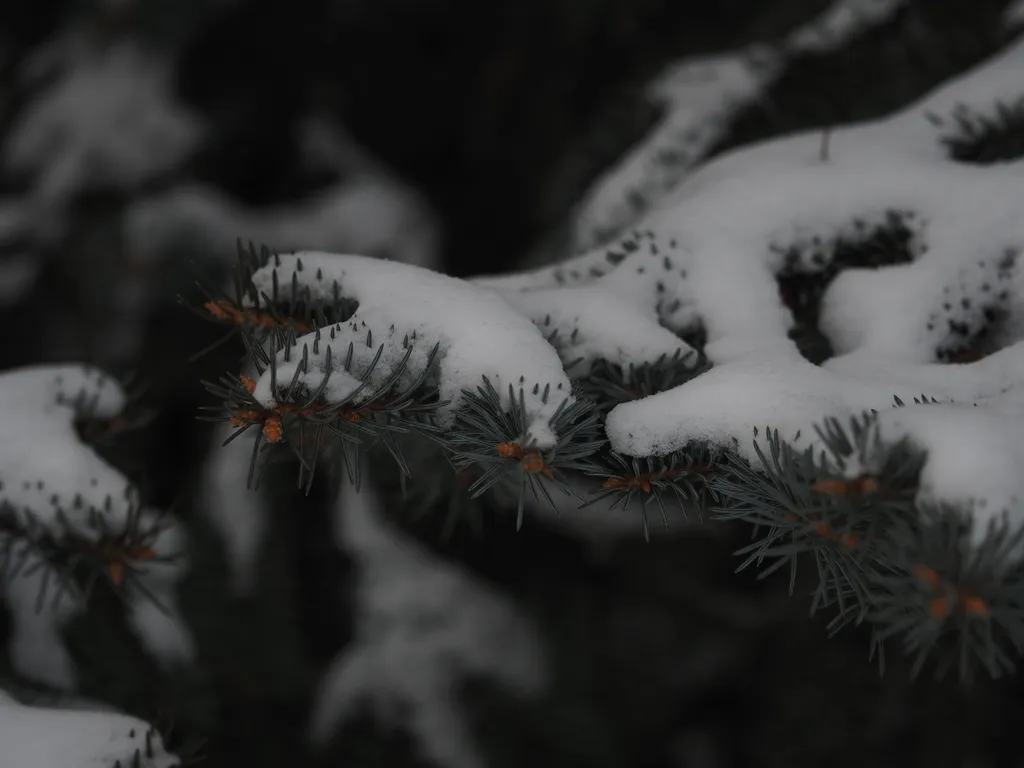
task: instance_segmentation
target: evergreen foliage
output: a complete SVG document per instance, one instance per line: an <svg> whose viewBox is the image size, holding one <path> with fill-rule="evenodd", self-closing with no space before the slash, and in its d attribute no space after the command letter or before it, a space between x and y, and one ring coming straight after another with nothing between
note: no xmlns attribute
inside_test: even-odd
<svg viewBox="0 0 1024 768"><path fill-rule="evenodd" d="M668 509L701 518L752 524L755 540L738 551L742 568L758 566L763 577L788 567L791 592L796 587L798 563L813 560L819 577L811 598L811 612L834 608L830 632L864 621L873 627L872 651L884 666L884 641L892 637L916 656L915 674L935 655L937 675L955 666L962 681L970 680L980 669L995 677L1014 671L1021 648L1023 595L1018 586L1024 567L1013 558L1024 534L994 525L976 546L962 508L920 509L914 501L925 456L904 442L889 446L879 439L872 412L846 425L832 419L816 427L827 452L797 451L767 425L767 453L754 442L760 466L752 466L733 453L701 444L663 457L636 458L614 453L603 438L603 418L613 406L677 386L702 374L707 368L679 355L646 366L625 368L600 361L573 382L580 398L570 407L560 407L550 422L557 444L541 450L526 441L525 379L509 390L509 411L488 379L468 393L446 430L436 423L438 396L432 384L432 363L401 393L394 390L412 350L407 337L405 358L385 381L366 390L383 345L352 394L337 403L322 399L330 377L329 354L323 383L316 392L300 391L295 383L306 364L298 366L292 381L271 384L279 405L269 410L252 398L255 380L228 378L206 388L223 402L223 418L237 427L228 442L255 426L262 430L253 444L250 481L261 468L260 455L273 446L286 445L300 466L299 486L309 491L320 454L334 444L352 483L359 484L358 450L365 445L395 462L404 490L440 486L452 505L470 509L476 498L491 492L493 504L516 498L516 528L522 528L527 497L560 511L551 491L557 491L582 508L603 502L639 513L649 540L648 506L657 508L666 527L670 525ZM342 301L343 290L335 282L332 306L321 306L295 282L287 293L261 296L263 310L243 306L241 296L257 296L248 275L278 258L268 249L240 248L235 298L208 302L204 307L214 321L232 320L244 336L256 372L274 371L278 344L297 356L294 329L332 335L332 323L317 323ZM838 254L857 253L866 243L871 261L901 261L910 235L894 212L885 228L837 248ZM423 460L429 474L407 460L402 446L410 438L429 441L443 460ZM587 495L577 490L581 477L591 481ZM848 466L863 468L851 477ZM344 369L350 371L351 348Z"/></svg>
<svg viewBox="0 0 1024 768"><path fill-rule="evenodd" d="M208 428L188 423L201 399L206 420L233 427L229 441L254 438L248 481L271 500L270 547L262 556L258 600L228 596L221 546L198 504L168 513L187 522L195 570L181 590L202 651L197 670L158 668L127 625L124 598L141 585L135 568L161 558L150 547L163 519L146 518L137 499L127 526L111 529L97 507L88 536L61 521L44 527L29 511L0 507L0 580L17 576L28 552L61 576L42 585L39 601L85 599L91 610L65 628L86 692L151 721L187 767L210 753L210 765L285 765L300 760L310 690L332 654L349 640L350 560L333 545L323 513L336 475L359 487L367 457L403 522L448 558L455 552L480 575L543 595L531 603L558 664L557 692L537 705L511 702L476 680L464 692L474 731L500 767L552 759L602 768L669 764L678 721L720 723L737 754L756 743L766 764L807 760L854 766L878 755L859 699L823 701L812 727L807 724L814 694L824 659L837 690L883 690L837 650L818 652L813 634L843 635L875 656L890 687L919 709L913 730L897 733L899 760L943 764L973 740L997 751L1019 696L1004 680L1016 671L1024 641L1024 569L1015 558L1024 535L999 523L973 531L960 508L914 504L923 457L912 445L880 442L873 414L818 425L826 452L798 452L767 423L757 463L705 444L642 460L616 453L604 442L604 419L614 406L682 385L708 371L699 324L681 334L698 353L629 367L600 360L588 368L564 360L578 401L551 420L557 443L541 451L524 439L523 396L543 391L524 378L506 394L482 378L445 429L439 426L435 347L425 370L410 383L401 364L383 382L364 371L362 388L340 403L291 379L273 382L279 405L270 409L252 396L256 376L274 372L279 351L301 361L315 351L292 348L297 337L347 321L357 308L340 286L330 301L313 301L296 282L258 294L251 275L276 257L270 247L242 246L225 294L219 275L182 301L221 335L218 340L180 311L153 310L144 365L155 391L138 395L118 417L95 417L83 399L75 433L119 466L150 465L136 485L163 503L191 493ZM585 184L650 126L658 109L636 95L638 83L676 55L777 38L825 2L793 0L766 14L739 0L711 9L701 23L668 24L660 2L581 4L568 0L545 10L557 19L539 51L532 48L534 26L510 11L486 67L467 66L463 49L445 65L462 70L451 92L473 91L483 106L467 120L420 48L365 66L383 39L423 38L421 21L399 30L394 18L415 19L418 9L317 10L280 28L251 2L227 12L189 11L219 19L206 35L171 34L186 47L179 88L220 124L179 177L211 179L259 201L307 194L311 179L297 179L292 123L303 105L323 96L370 142L429 187L453 229L449 272L498 271L546 226L561 225ZM738 116L712 155L780 133L873 117L908 101L987 55L1003 42L1002 2L913 2L885 25L840 50L797 57L763 99ZM779 276L780 293L797 320L792 336L807 359L819 363L833 354L818 324L821 297L840 269L907 264L913 255L913 212L893 211L879 227L866 226L835 244L829 267L809 275L794 267ZM124 267L114 258L86 281L52 242L32 305L5 312L11 364L51 354L27 328L50 327L107 302L109 275ZM1021 157L1024 101L936 119L949 157L985 166ZM555 511L610 509L634 515L648 544L615 544L621 563L608 567L525 516L526 507ZM746 644L742 663L709 695L685 700L619 659L648 656L696 690L680 658L713 668L689 636L691 622ZM737 553L738 579L760 604L780 582L828 622L794 637L797 621L775 626L750 605L732 616L712 566L722 542ZM407 765L421 762L416 747L373 716L347 721L337 738L348 760ZM109 249L121 193L75 201L68 254ZM996 305L939 359L966 363L991 352L1003 318ZM363 31L339 47L318 18L354 12ZM967 681L979 699L922 678L910 694L899 687L901 671ZM783 712L798 703L791 730L743 717L759 706ZM242 40L250 52L217 69L226 41ZM691 537L672 551L649 517ZM507 534L473 539L462 552L450 543L464 528ZM538 128L509 130L520 110L545 116ZM332 77L356 93L353 107L333 102ZM238 34L255 11L268 34ZM11 24L0 37L19 56L23 45ZM3 684L24 685L1 652ZM0 241L0 257L24 251L25 240ZM117 765L146 766L146 748ZM707 601L687 591L695 580L712 592ZM362 343L373 355L384 347L368 332ZM8 635L9 617L0 609L0 642ZM231 355L244 349L242 376ZM594 690L595 665L608 679ZM7 177L5 194L26 181ZM450 2L452 16L475 13ZM666 627L665 611L686 628ZM623 617L627 598L639 606Z"/></svg>

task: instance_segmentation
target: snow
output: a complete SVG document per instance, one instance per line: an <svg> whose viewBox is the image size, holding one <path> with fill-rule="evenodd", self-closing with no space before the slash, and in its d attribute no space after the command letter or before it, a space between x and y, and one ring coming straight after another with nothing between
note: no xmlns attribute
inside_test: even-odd
<svg viewBox="0 0 1024 768"><path fill-rule="evenodd" d="M598 179L584 197L576 214L574 244L577 249L593 248L609 238L607 233L618 234L636 218L638 212L630 200L641 199L648 205L674 186L695 164L701 160L726 131L732 114L755 100L772 80L780 62L774 52L763 51L761 56L752 55L754 51L741 52L679 62L672 65L647 87L648 99L664 110L664 115L644 141Z"/></svg>
<svg viewBox="0 0 1024 768"><path fill-rule="evenodd" d="M313 248L391 258L413 265L428 266L436 260L439 249L439 231L434 215L420 195L364 150L338 124L311 116L305 123L302 138L307 162L336 171L344 179L310 200L262 210L245 209L213 189L183 186L162 195L144 199L128 209L123 227L132 252L144 260L155 261L178 246L191 253L202 252L215 257L234 258L236 237L270 245L279 250ZM215 448L204 472L204 503L207 517L221 535L235 593L248 594L256 587L256 568L270 513L266 500L258 491L249 493L244 505L238 504L239 489L246 488L254 434L241 436L225 447L220 446L235 430L228 426L213 433ZM242 372L256 379L258 374L250 367Z"/></svg>
<svg viewBox="0 0 1024 768"><path fill-rule="evenodd" d="M369 704L387 724L408 727L424 758L449 768L484 768L484 763L465 724L458 702L458 684L470 676L488 676L506 687L511 694L523 696L540 693L547 681L545 657L534 629L506 599L457 566L442 561L388 525L383 515L380 501L368 483L358 492L346 481L336 504L335 529L338 546L346 550L358 565L355 638L329 666L314 705L309 734L316 745L328 742L336 728L362 704Z"/></svg>
<svg viewBox="0 0 1024 768"><path fill-rule="evenodd" d="M407 263L425 264L437 247L437 233L433 216L415 193L402 184L383 176L367 176L338 183L306 200L259 209L245 208L213 188L185 184L162 194L139 200L127 209L122 226L131 252L146 261L156 261L176 246L227 259L235 256L237 239L270 245L281 251L308 249L340 250L393 258Z"/></svg>
<svg viewBox="0 0 1024 768"><path fill-rule="evenodd" d="M913 405L881 413L879 420L880 436L888 441L908 436L917 447L928 452L928 460L922 472L917 500L919 504L952 504L969 509L975 525L974 536L979 542L988 531L990 524L999 522L1003 511L1010 511L1012 524L1018 524L1024 493L1024 453L1019 436L1024 425L1024 403L1019 402L1009 406L996 397L992 402L977 408L967 405L948 405L938 408L928 405Z"/></svg>
<svg viewBox="0 0 1024 768"><path fill-rule="evenodd" d="M657 322L633 311L618 332L611 317L589 329L590 348L615 348L626 334L657 340L666 328L682 333L703 325L712 370L673 390L615 407L606 420L611 448L635 456L663 455L696 442L733 450L753 462L755 431L771 427L799 447L818 443L813 426L827 417L846 419L870 409L880 409L879 426L890 439L905 435L929 451L918 501L969 503L981 535L987 523L1008 510L1020 517L1022 463L1016 445L1024 396L1024 279L1018 258L1024 247L1024 160L980 166L953 161L945 145L960 117L972 121L993 113L997 102L1013 102L1023 94L1019 74L1024 64L1024 40L1018 42L891 117L832 130L828 155L822 157L820 134L804 132L731 152L695 171L659 208L618 241L554 267L511 276L476 280L538 317L585 291L608 291L636 306L657 309ZM909 262L876 268L848 268L839 273L824 292L818 324L836 354L819 368L804 360L788 334L794 319L780 298L778 274L812 274L828 267L839 241L850 241L895 222L910 231ZM994 317L1000 317L999 352L972 364L941 365L938 354L971 339ZM895 395L907 403L924 393L942 404L893 410ZM607 344L592 338L607 333Z"/></svg>
<svg viewBox="0 0 1024 768"><path fill-rule="evenodd" d="M439 232L435 214L422 196L353 140L340 125L311 115L303 123L301 136L302 160L308 168L337 173L339 180L309 198L278 205L255 208L245 207L212 187L186 183L165 192L135 201L124 215L123 230L129 251L144 261L155 262L176 247L221 258L234 258L237 238L267 245L279 251L312 249L387 257L406 263L428 266L439 248Z"/></svg>
<svg viewBox="0 0 1024 768"><path fill-rule="evenodd" d="M578 249L594 248L622 231L667 195L708 153L727 134L735 114L762 98L769 87L787 71L791 57L796 53L825 52L842 46L856 35L891 18L906 0L837 0L818 17L799 27L777 45L756 45L735 52L674 62L647 86L648 99L663 109L664 115L642 142L596 181L580 205L575 222L575 244ZM639 210L632 200L644 201Z"/></svg>
<svg viewBox="0 0 1024 768"><path fill-rule="evenodd" d="M1024 0L1014 0L1005 10L1003 16L1003 23L1007 28L1014 29L1024 24Z"/></svg>
<svg viewBox="0 0 1024 768"><path fill-rule="evenodd" d="M555 334L552 343L566 365L579 361L580 369L573 367L572 374L583 373L596 361L603 360L625 367L652 363L663 356L689 358L696 364L696 351L670 331L657 325L657 315L653 307L646 307L598 286L504 294L506 301L519 312L533 321L549 339Z"/></svg>
<svg viewBox="0 0 1024 768"><path fill-rule="evenodd" d="M255 430L239 437L226 446L220 445L237 430L229 425L224 425L214 433L215 446L204 470L203 495L203 508L207 518L219 533L225 550L224 555L230 573L231 587L235 594L252 595L257 586L257 567L268 528L271 510L265 497L257 490L247 488Z"/></svg>
<svg viewBox="0 0 1024 768"><path fill-rule="evenodd" d="M270 264L254 273L253 282L259 292L270 296L275 272L279 285L289 286L294 276L314 301L331 301L334 283L339 284L342 295L360 302L357 311L347 322L298 338L297 348L309 347L309 368L297 378L310 392L317 389L325 378L328 349L331 355L331 376L325 395L328 402L340 402L354 390L382 345L384 350L367 388L367 398L390 375L406 353L403 343L407 337L412 351L403 380L407 383L424 370L433 346L440 344L438 389L444 405L438 409L440 426L447 426L463 397L463 390L475 391L486 375L501 397L504 407L511 408L508 386L523 387L528 426L525 440L543 448L555 443L548 423L564 400L572 403L571 386L557 354L534 325L492 293L467 282L414 266L357 256L310 252L280 255L281 266ZM302 361L302 354L292 350L290 363L285 361L285 351L278 355L277 378L286 387ZM279 393L271 391L271 371L267 370L257 383L253 397L272 408ZM343 369L350 343L355 346L351 374ZM545 403L542 396L550 384L550 396ZM373 345L367 346L367 333L372 331Z"/></svg>
<svg viewBox="0 0 1024 768"><path fill-rule="evenodd" d="M198 121L169 97L170 71L167 63L144 52L132 42L123 42L79 56L45 93L31 102L15 120L4 148L4 164L8 171L30 174L34 180L33 195L40 200L59 207L84 188L101 187L131 188L156 175L175 169L194 147L201 133Z"/></svg>
<svg viewBox="0 0 1024 768"><path fill-rule="evenodd" d="M5 415L5 439L0 446L0 501L28 510L48 523L56 522L57 507L50 499L56 493L61 507L68 507L75 494L82 494L85 507L103 508L105 497L111 496L111 515L123 522L129 510L128 481L87 446L79 442L74 428L76 398L82 397L97 418L114 417L125 406L124 394L117 382L96 369L76 365L28 367L0 375L0 409ZM90 534L86 512L65 508L71 522L83 526L82 532Z"/></svg>
<svg viewBox="0 0 1024 768"><path fill-rule="evenodd" d="M0 412L4 413L6 438L0 450L0 500L24 525L31 521L58 531L64 526L86 540L96 541L101 533L90 517L99 513L110 531L122 530L134 515L145 530L156 525L160 516L153 510L139 508L137 496L127 479L76 437L74 422L83 405L97 418L115 417L123 407L125 395L117 382L95 369L77 365L27 367L0 375ZM31 549L17 542L9 556L16 563L24 558L24 569L5 569L0 585L14 620L9 647L13 665L23 676L68 690L75 686L74 668L61 639L61 628L83 609L79 600L57 591L57 571L41 562ZM185 566L184 561L155 560L135 565L141 584L158 599L169 615L158 610L149 597L136 590L128 590L129 618L145 645L162 659L169 661L191 658L193 645L177 609L174 587ZM181 530L171 521L161 520L150 545L158 557L175 554L184 548ZM50 598L40 604L38 597L46 586Z"/></svg>
<svg viewBox="0 0 1024 768"><path fill-rule="evenodd" d="M40 269L40 265L32 255L23 251L31 235L33 217L31 207L23 201L15 197L0 198L0 248L4 252L0 262L0 308L14 305L33 285Z"/></svg>
<svg viewBox="0 0 1024 768"><path fill-rule="evenodd" d="M179 759L165 750L162 737L145 722L134 717L114 712L36 707L22 704L0 690L0 742L3 746L3 765L19 768L112 768L118 760L123 767L131 766L137 750L140 756L139 768L172 768L181 764Z"/></svg>
<svg viewBox="0 0 1024 768"><path fill-rule="evenodd" d="M790 54L800 52L826 53L846 45L854 36L873 26L884 23L893 17L898 10L906 4L906 0L837 0L817 18L793 31L784 42L785 51Z"/></svg>
<svg viewBox="0 0 1024 768"><path fill-rule="evenodd" d="M156 179L175 173L196 147L204 129L198 118L176 101L171 92L172 70L168 61L129 39L100 41L93 32L73 25L40 46L17 73L29 98L15 114L4 139L0 161L2 172L29 185L25 193L0 199L0 243L17 252L0 264L0 304L16 304L32 286L46 258L62 251L75 205L86 193L98 191L131 194ZM135 355L140 338L137 306L132 306L132 296L140 294L143 273L133 270L139 262L118 264L97 266L98 271L107 271L109 310L116 315L113 326L97 346L103 350L104 361Z"/></svg>

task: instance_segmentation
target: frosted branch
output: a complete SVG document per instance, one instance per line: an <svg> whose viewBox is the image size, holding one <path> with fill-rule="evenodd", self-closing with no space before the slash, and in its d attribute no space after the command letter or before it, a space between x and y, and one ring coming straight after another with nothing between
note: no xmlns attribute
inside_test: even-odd
<svg viewBox="0 0 1024 768"><path fill-rule="evenodd" d="M547 424L564 401L573 402L570 384L557 354L534 325L492 293L464 281L413 266L362 257L304 252L277 257L280 265L272 263L256 272L252 279L258 291L269 298L275 293L273 285L291 286L293 281L309 300L329 302L337 291L345 298L359 302L357 311L347 320L299 338L295 348L278 354L275 369L263 373L253 394L263 405L272 406L293 381L310 392L320 389L329 373L324 395L327 402L341 401L362 387L363 398L370 399L403 364L398 387L424 373L435 346L439 345L437 384L442 402L438 421L445 427L463 398L463 390L474 390L486 376L509 406L509 385L518 389L525 379L524 396L529 419L528 434L542 448L555 441ZM361 376L368 376L369 386L363 386ZM277 392L273 389L272 378L280 383ZM530 388L539 384L539 395Z"/></svg>
<svg viewBox="0 0 1024 768"><path fill-rule="evenodd" d="M842 47L858 34L891 18L906 0L837 0L823 13L792 32L779 43L751 47L731 53L674 62L647 86L647 99L662 109L664 115L644 139L593 184L581 203L575 221L575 247L586 251L609 241L662 202L728 132L737 113L763 98L769 87L787 72L796 53L825 52Z"/></svg>
<svg viewBox="0 0 1024 768"><path fill-rule="evenodd" d="M977 164L963 147L1006 105L1024 98L1018 75L1024 63L1024 42L1019 42L892 117L833 130L826 154L818 134L807 132L759 144L724 155L695 172L670 201L613 244L548 269L477 282L509 295L533 317L584 291L607 291L656 314L661 325L681 334L702 329L713 370L672 390L618 406L607 415L606 430L613 449L632 456L662 456L696 443L718 445L752 460L755 431L773 427L799 448L816 442L813 425L830 415L842 419L869 409L890 410L896 396L908 403L923 394L942 402L971 406L965 415L954 405L927 406L919 418L906 408L880 419L891 435L901 432L927 447L930 457L920 498L958 500L983 493L987 520L1020 503L1019 462L1002 447L1018 433L1024 366L1024 277L1018 263L1024 244L1024 164L1018 159ZM819 368L805 360L791 336L802 297L786 296L785 279L815 279L823 281L816 325L835 354ZM999 477L979 485L960 473L942 474L962 430L978 438L969 444L974 456L1009 455ZM842 249L855 242L867 248L877 233L897 234L903 246L886 246L866 263L841 263ZM1004 349L974 364L939 364L986 333L988 345Z"/></svg>

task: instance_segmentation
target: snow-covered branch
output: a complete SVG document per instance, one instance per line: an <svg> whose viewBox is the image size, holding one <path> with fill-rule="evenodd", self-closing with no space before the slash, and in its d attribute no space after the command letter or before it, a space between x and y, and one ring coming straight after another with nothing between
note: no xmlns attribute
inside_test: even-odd
<svg viewBox="0 0 1024 768"><path fill-rule="evenodd" d="M310 302L329 302L338 294L359 304L350 319L300 337L295 346L304 352L285 349L255 385L254 398L266 406L274 406L287 388L298 385L308 392L321 391L327 403L368 400L393 386L399 387L423 375L439 347L437 384L442 403L438 410L442 426L449 424L453 410L463 401L463 391L474 388L487 376L509 408L509 387L526 384L527 431L538 446L546 447L555 441L548 424L559 408L573 402L570 382L554 349L547 343L537 327L490 292L463 281L414 266L356 256L343 256L314 252L278 256L276 261L256 271L251 280L260 295L273 298L278 292L275 286L298 285Z"/></svg>
<svg viewBox="0 0 1024 768"><path fill-rule="evenodd" d="M753 46L735 52L673 62L647 86L647 97L664 112L659 121L635 148L598 178L579 205L574 218L574 247L581 252L603 245L656 208L725 136L738 112L764 98L768 88L787 72L797 54L827 52L847 44L856 35L891 18L906 0L837 0L819 16L797 28L778 43Z"/></svg>
<svg viewBox="0 0 1024 768"><path fill-rule="evenodd" d="M13 621L8 649L14 669L21 676L58 689L73 690L77 677L73 662L63 643L62 628L87 607L84 597L99 578L125 590L129 621L147 648L165 661L191 658L192 642L177 609L175 585L183 570L184 538L179 527L141 504L128 480L79 439L77 423L116 419L125 407L126 395L116 381L92 368L67 365L21 369L0 375L0 410L4 415L7 436L0 451L0 592ZM0 737L5 761L27 768L90 765L172 766L179 762L163 749L161 737L142 721L113 713L27 707L0 691Z"/></svg>
<svg viewBox="0 0 1024 768"><path fill-rule="evenodd" d="M1024 246L1024 163L1011 157L982 165L970 162L972 141L999 141L977 127L997 123L1001 104L1014 104L1024 96L1017 74L1024 65L1024 42L1020 42L890 118L833 130L828 156L821 156L819 135L807 132L735 151L697 170L667 203L615 243L554 267L516 276L480 279L477 283L508 294L513 305L528 305L532 317L558 312L582 290L605 290L657 314L637 339L657 339L666 327L682 334L702 330L712 371L674 389L616 407L605 424L613 449L632 456L664 455L696 443L719 445L751 459L754 431L771 425L798 447L816 443L815 423L830 415L843 419L870 409L889 410L896 396L907 402L920 395L973 407L961 414L960 406L910 407L881 417L890 433L899 426L930 452L920 497L962 501L965 496L987 498L987 518L1018 504L1020 464L1001 448L1019 428L1021 394L1024 389L1024 283L1017 259ZM819 367L805 360L792 336L815 290L821 300L815 323L835 353ZM980 485L970 480L972 461L961 460L962 472L940 471L952 462L951 453L981 458L999 454L1007 460L1001 477ZM1002 351L971 364L942 365L981 343ZM871 254L873 237L896 231L903 246ZM844 262L851 242L869 251L860 261ZM612 358L622 341L610 334L604 352ZM978 440L965 446L965 429ZM601 348L592 328L589 345Z"/></svg>
<svg viewBox="0 0 1024 768"><path fill-rule="evenodd" d="M14 618L10 648L12 662L20 674L58 688L74 688L76 675L60 634L63 625L85 608L81 596L99 577L124 588L131 609L129 617L146 645L164 659L189 658L193 646L176 609L175 585L183 570L183 532L170 520L143 506L128 480L79 439L74 425L80 418L116 418L125 404L125 394L116 381L94 369L71 365L20 369L0 376L0 409L5 415L8 437L0 451L0 541L3 545L3 596ZM138 581L146 592L131 588Z"/></svg>

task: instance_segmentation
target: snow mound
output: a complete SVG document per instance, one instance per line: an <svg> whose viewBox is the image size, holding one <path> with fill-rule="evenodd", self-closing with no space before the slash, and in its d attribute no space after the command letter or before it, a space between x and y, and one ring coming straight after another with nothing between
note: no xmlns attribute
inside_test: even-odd
<svg viewBox="0 0 1024 768"><path fill-rule="evenodd" d="M0 742L3 746L3 764L19 768L111 768L118 762L123 766L137 765L141 768L174 768L181 765L180 760L165 749L161 735L142 720L115 712L68 709L44 708L24 705L0 690ZM133 762L138 752L139 762Z"/></svg>
<svg viewBox="0 0 1024 768"><path fill-rule="evenodd" d="M367 702L386 723L408 727L426 757L436 764L456 768L481 768L485 765L464 722L457 700L458 683L468 676L488 675L519 695L538 694L546 680L544 653L532 627L500 596L457 567L441 561L387 525L381 512L380 502L367 482L359 492L345 482L335 509L337 543L353 557L359 566L355 634L352 645L342 651L326 671L313 711L310 733L314 743L324 744L343 720Z"/></svg>

